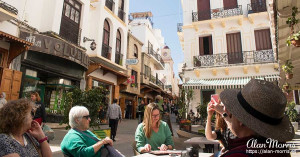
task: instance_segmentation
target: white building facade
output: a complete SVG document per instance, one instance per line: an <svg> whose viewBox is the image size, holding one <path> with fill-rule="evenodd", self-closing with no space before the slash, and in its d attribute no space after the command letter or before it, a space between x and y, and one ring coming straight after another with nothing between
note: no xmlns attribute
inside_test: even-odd
<svg viewBox="0 0 300 157"><path fill-rule="evenodd" d="M42 101L49 112L56 114L62 113L64 100L66 91L71 88L76 86L82 89L91 88L102 85L110 90L109 99L119 98L119 85L127 80L126 68L125 63L127 48L128 20L129 0L106 0L102 1L96 0L5 0L3 1L18 10L16 16L0 23L0 31L15 36L34 44L23 55L19 55L11 64L12 69L20 70L23 74L20 95L24 98L30 91L37 91L41 95ZM0 43L4 48L5 44ZM6 16L1 14L1 18Z"/></svg>
<svg viewBox="0 0 300 157"><path fill-rule="evenodd" d="M269 0L199 0L181 1L183 12L183 24L178 24L178 34L184 55L184 63L180 70L179 74L183 82L183 87L194 90L194 98L189 108L196 111L196 107L202 104L209 103L211 94L218 94L225 89L231 88L240 89L252 78L265 79L271 81L277 80L279 76L277 58L275 53L275 36L274 29L271 29L270 22L270 18L268 13L269 5Z"/></svg>

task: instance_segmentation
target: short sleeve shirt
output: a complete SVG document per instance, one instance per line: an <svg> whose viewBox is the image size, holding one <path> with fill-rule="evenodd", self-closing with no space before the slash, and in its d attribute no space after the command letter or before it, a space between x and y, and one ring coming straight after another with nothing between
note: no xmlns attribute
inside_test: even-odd
<svg viewBox="0 0 300 157"><path fill-rule="evenodd" d="M26 146L23 146L14 139L9 135L5 134L0 134L0 156L3 156L15 153L19 154L20 157L39 157L39 155L37 151L31 141L29 137L27 137L31 135L24 134L27 144ZM33 138L32 138L38 148L40 147L39 143Z"/></svg>

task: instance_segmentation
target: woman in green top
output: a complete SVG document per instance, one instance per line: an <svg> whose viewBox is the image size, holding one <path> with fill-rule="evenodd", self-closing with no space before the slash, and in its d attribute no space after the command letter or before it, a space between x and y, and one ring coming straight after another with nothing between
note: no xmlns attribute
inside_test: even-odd
<svg viewBox="0 0 300 157"><path fill-rule="evenodd" d="M69 123L72 129L65 135L61 144L61 148L63 153L69 156L73 156L77 157L82 156L94 157L95 156L100 157L101 155L101 148L105 145L103 144L108 144L112 145L113 144L112 140L107 137L104 139L97 142L93 139L91 138L97 138L95 134L88 130L89 128L89 124L91 120L89 114L89 112L87 108L83 106L75 106L70 110L69 115Z"/></svg>
<svg viewBox="0 0 300 157"><path fill-rule="evenodd" d="M158 105L155 103L150 103L146 108L144 114L144 118L143 122L139 124L136 130L135 135L136 146L139 152L143 153L148 152L152 150L172 150L174 147L174 141L173 143L171 132L166 122L161 121L160 118L160 111Z"/></svg>

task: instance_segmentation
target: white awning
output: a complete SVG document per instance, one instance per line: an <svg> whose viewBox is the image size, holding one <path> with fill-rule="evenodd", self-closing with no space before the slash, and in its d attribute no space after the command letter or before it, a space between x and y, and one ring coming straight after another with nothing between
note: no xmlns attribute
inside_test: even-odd
<svg viewBox="0 0 300 157"><path fill-rule="evenodd" d="M279 75L262 75L264 76L259 76L243 77L225 78L220 78L202 79L191 79L186 83L183 84L183 87L187 89L239 89L244 87L252 78L270 81L270 82L275 81L280 79Z"/></svg>

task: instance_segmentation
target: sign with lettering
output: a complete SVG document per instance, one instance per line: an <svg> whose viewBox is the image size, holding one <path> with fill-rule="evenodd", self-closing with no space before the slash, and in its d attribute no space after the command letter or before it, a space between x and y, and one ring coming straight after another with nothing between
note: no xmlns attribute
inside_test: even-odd
<svg viewBox="0 0 300 157"><path fill-rule="evenodd" d="M126 59L126 65L136 65L138 63L138 59Z"/></svg>
<svg viewBox="0 0 300 157"><path fill-rule="evenodd" d="M81 65L87 69L89 65L89 56L81 49L73 45L59 39L51 37L46 35L29 33L28 32L20 31L20 38L21 38L29 42L33 43L33 46L30 47L29 50L36 51L52 55L66 59L74 62Z"/></svg>

